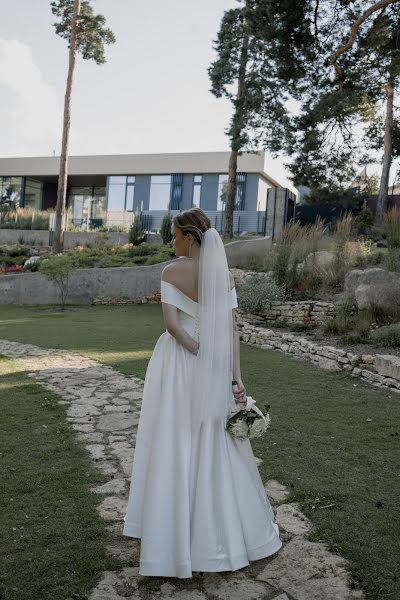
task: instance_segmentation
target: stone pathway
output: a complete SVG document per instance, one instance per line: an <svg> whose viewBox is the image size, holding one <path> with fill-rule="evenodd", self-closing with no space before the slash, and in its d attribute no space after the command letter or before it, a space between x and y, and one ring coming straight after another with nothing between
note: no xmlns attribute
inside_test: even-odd
<svg viewBox="0 0 400 600"><path fill-rule="evenodd" d="M47 349L0 339L0 354L19 360L30 376L47 389L59 394L61 404L66 404L68 417L79 441L84 444L95 466L109 477L109 482L91 489L99 497L98 512L107 523L112 541L106 550L124 565L118 572L104 572L97 586L90 594L89 600L245 600L347 600L366 599L362 591L351 589L347 561L327 549L326 544L307 541L307 535L312 529L312 525L300 511L296 503L286 503L289 491L277 481L271 480L266 483L266 490L274 510L284 544L280 551L271 557L250 563L249 567L230 573L206 573L201 576L196 573L192 579L181 579L157 577L146 577L139 575L140 540L122 536L123 518L127 504L135 438L139 419L144 380L121 374L110 367L78 354L57 349Z"/></svg>

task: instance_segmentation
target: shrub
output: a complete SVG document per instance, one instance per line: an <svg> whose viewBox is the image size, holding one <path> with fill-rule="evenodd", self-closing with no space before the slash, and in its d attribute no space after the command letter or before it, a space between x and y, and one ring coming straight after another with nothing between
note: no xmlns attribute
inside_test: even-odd
<svg viewBox="0 0 400 600"><path fill-rule="evenodd" d="M164 253L159 253L161 252L158 253L148 257L146 260L145 265L150 265L157 264L161 262L165 262L166 258Z"/></svg>
<svg viewBox="0 0 400 600"><path fill-rule="evenodd" d="M61 307L64 311L69 285L69 279L74 267L71 258L66 255L57 255L44 259L40 264L39 269L48 279L56 284L59 289L61 302Z"/></svg>
<svg viewBox="0 0 400 600"><path fill-rule="evenodd" d="M336 223L334 237L335 239L333 267L337 284L342 285L344 281L345 275L348 270L350 265L349 244L353 220L352 214L346 212L343 217L337 220Z"/></svg>
<svg viewBox="0 0 400 600"><path fill-rule="evenodd" d="M25 256L29 254L29 248L24 247L20 247L16 246L18 247L12 248L8 251L9 256L12 257L21 256Z"/></svg>
<svg viewBox="0 0 400 600"><path fill-rule="evenodd" d="M358 214L354 220L353 224L358 234L365 234L374 224L374 220L372 212L369 207L364 207Z"/></svg>
<svg viewBox="0 0 400 600"><path fill-rule="evenodd" d="M248 313L260 313L273 302L284 300L286 295L284 286L280 285L273 280L269 279L264 276L254 275L239 285L237 293L238 297L238 305L241 310Z"/></svg>
<svg viewBox="0 0 400 600"><path fill-rule="evenodd" d="M351 323L349 319L342 319L335 317L325 322L323 329L323 334L327 336L328 335L339 335L343 334L348 333L351 327Z"/></svg>
<svg viewBox="0 0 400 600"><path fill-rule="evenodd" d="M361 311L357 317L355 324L355 329L358 336L362 339L368 338L373 324L373 320L370 313L365 311Z"/></svg>
<svg viewBox="0 0 400 600"><path fill-rule="evenodd" d="M388 270L394 272L399 272L400 270L400 249L391 247L388 251L385 261L385 265Z"/></svg>
<svg viewBox="0 0 400 600"><path fill-rule="evenodd" d="M289 326L289 330L292 332L302 332L309 331L312 329L312 325L306 323L298 322L294 322L296 323L291 323Z"/></svg>
<svg viewBox="0 0 400 600"><path fill-rule="evenodd" d="M137 256L149 256L155 254L159 251L159 245L143 243L142 245L138 246L131 246L128 250L128 254L130 257Z"/></svg>
<svg viewBox="0 0 400 600"><path fill-rule="evenodd" d="M146 235L144 231L139 213L135 213L134 220L131 225L129 231L129 241L132 245L137 246L144 242L146 238Z"/></svg>
<svg viewBox="0 0 400 600"><path fill-rule="evenodd" d="M165 214L162 220L160 229L160 233L164 244L166 245L171 243L172 239L172 233L171 229L172 223L172 218L170 213L168 212L169 213Z"/></svg>
<svg viewBox="0 0 400 600"><path fill-rule="evenodd" d="M367 340L365 337L358 335L344 335L340 337L340 343L345 346L359 344L365 344Z"/></svg>
<svg viewBox="0 0 400 600"><path fill-rule="evenodd" d="M395 324L387 325L380 328L372 332L370 337L372 342L378 345L386 347L400 347L400 322Z"/></svg>
<svg viewBox="0 0 400 600"><path fill-rule="evenodd" d="M387 241L388 247L391 249L396 248L396 249L400 248L400 207L394 207L390 210L384 214L384 229Z"/></svg>

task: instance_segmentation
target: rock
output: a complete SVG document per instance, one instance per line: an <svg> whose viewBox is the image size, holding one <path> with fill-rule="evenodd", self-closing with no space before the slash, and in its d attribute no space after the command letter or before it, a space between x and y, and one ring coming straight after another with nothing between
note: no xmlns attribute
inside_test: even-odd
<svg viewBox="0 0 400 600"><path fill-rule="evenodd" d="M117 573L109 571L104 572L100 581L96 587L91 593L88 600L141 600L141 596L137 590L138 589L137 580L137 567L129 567L123 569Z"/></svg>
<svg viewBox="0 0 400 600"><path fill-rule="evenodd" d="M363 270L355 269L348 272L345 278L344 292L355 297L356 304L359 309L365 309L373 305L388 311L392 311L394 306L400 304L400 274L380 268L371 268Z"/></svg>
<svg viewBox="0 0 400 600"><path fill-rule="evenodd" d="M307 518L299 509L297 503L290 503L288 504L283 504L277 507L276 514L276 521L280 527L281 527L286 531L295 535L304 535L312 530L312 524Z"/></svg>
<svg viewBox="0 0 400 600"><path fill-rule="evenodd" d="M383 355L377 354L375 358L375 366L379 374L385 377L389 377L398 381L400 381L400 357L393 355Z"/></svg>
<svg viewBox="0 0 400 600"><path fill-rule="evenodd" d="M132 472L133 458L133 447L126 441L121 441L119 442L114 442L110 445L110 449L113 454L117 457L120 464L125 474L130 476Z"/></svg>
<svg viewBox="0 0 400 600"><path fill-rule="evenodd" d="M100 459L106 458L105 453L105 446L101 444L88 444L90 445L86 445L86 448L90 453L93 459Z"/></svg>
<svg viewBox="0 0 400 600"><path fill-rule="evenodd" d="M257 577L257 580L264 581L281 590L285 590L289 595L297 600L352 600L356 597L353 590L349 589L348 561L328 551L326 544L311 542L301 537L295 537L285 545L279 553L265 568Z"/></svg>
<svg viewBox="0 0 400 600"><path fill-rule="evenodd" d="M101 485L91 488L92 492L100 494L120 494L125 492L125 480L115 478Z"/></svg>
<svg viewBox="0 0 400 600"><path fill-rule="evenodd" d="M247 578L245 574L240 572L235 572L227 578L221 578L220 573L205 573L203 578L205 591L214 598L220 600L265 600L273 590L263 582L254 580ZM186 600L187 596L181 596L182 600Z"/></svg>
<svg viewBox="0 0 400 600"><path fill-rule="evenodd" d="M319 367L329 371L336 372L342 371L341 370L341 369L339 365L338 365L336 361L329 358L323 357L319 355L314 355L316 360L317 360Z"/></svg>
<svg viewBox="0 0 400 600"><path fill-rule="evenodd" d="M122 520L124 516L126 511L127 504L127 500L124 499L117 496L107 496L97 508L100 515L104 520L110 521L117 521Z"/></svg>
<svg viewBox="0 0 400 600"><path fill-rule="evenodd" d="M97 429L101 431L115 432L116 431L129 429L135 425L138 425L139 419L133 417L132 413L111 413L104 415L100 416L97 425Z"/></svg>
<svg viewBox="0 0 400 600"><path fill-rule="evenodd" d="M288 489L282 484L275 480L268 480L265 486L265 489L268 497L276 503L280 502L284 502L288 497L290 493Z"/></svg>

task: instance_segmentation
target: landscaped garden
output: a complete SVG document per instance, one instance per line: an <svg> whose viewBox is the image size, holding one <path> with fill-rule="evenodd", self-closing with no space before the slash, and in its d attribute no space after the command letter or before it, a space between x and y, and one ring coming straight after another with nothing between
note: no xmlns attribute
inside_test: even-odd
<svg viewBox="0 0 400 600"><path fill-rule="evenodd" d="M297 223L291 223L285 227L280 238L269 253L263 256L258 253L246 255L235 265L257 273L247 278L238 286L238 306L247 313L263 316L274 305L288 301L319 301L336 304L336 315L322 323L316 323L306 317L299 322L292 322L281 317L275 321L263 321L266 326L305 334L314 339L337 343L350 349L367 351L373 348L400 348L400 209L394 208L386 214L383 229L374 231L374 227L362 227L362 223L347 215L337 221L334 227L328 228L320 221L308 227L302 227Z"/></svg>
<svg viewBox="0 0 400 600"><path fill-rule="evenodd" d="M399 443L400 401L394 393L372 387L343 373L337 374L322 371L305 362L277 353L241 344L242 373L248 392L257 400L271 402L271 428L267 438L253 441L254 454L263 459L260 469L263 481L272 478L284 483L291 491L290 501L298 501L302 510L316 526L312 539L329 542L330 549L351 560L353 578L373 600L394 600L398 591L398 538L400 534L397 479L400 456ZM55 407L53 396L8 367L2 378L3 415L9 415L3 421L6 464L12 467L1 471L6 483L2 501L10 512L17 485L22 487L21 471L43 469L47 464L44 458L54 452L62 463L56 469L72 468L60 497L75 497L73 525L62 520L69 513L58 509L59 497L54 491L56 484L50 477L43 477L38 498L45 499L48 513L53 508L55 515L36 524L22 499L10 525L3 521L8 535L27 535L31 541L24 548L39 546L36 556L35 581L30 581L28 590L47 589L49 599L58 584L44 572L48 561L45 548L55 551L57 547L50 546L50 538L65 541L61 531L69 526L71 535L81 519L81 532L72 548L81 543L87 527L93 527L94 509L85 495L86 491L77 492L76 485L85 486L88 469L70 439L62 411ZM156 340L164 330L160 305L73 307L63 314L56 308L3 306L1 310L0 338L52 348L63 348L76 351L105 363L124 373L143 377ZM98 560L98 551L95 540L85 545L71 578L63 590L87 589L87 570L100 571L89 562ZM7 558L7 571L22 572L31 553L13 549ZM20 454L21 439L28 437L23 446L32 448L28 463L18 464L13 452ZM10 599L27 600L35 596L10 594ZM28 495L35 494L33 483ZM17 460L24 461L25 454Z"/></svg>

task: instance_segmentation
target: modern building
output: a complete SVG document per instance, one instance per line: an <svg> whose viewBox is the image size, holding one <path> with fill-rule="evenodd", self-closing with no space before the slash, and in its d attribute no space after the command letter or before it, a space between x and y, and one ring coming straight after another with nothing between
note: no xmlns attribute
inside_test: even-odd
<svg viewBox="0 0 400 600"><path fill-rule="evenodd" d="M115 224L129 224L135 211L140 211L147 231L158 231L164 214L169 210L172 214L198 205L207 212L216 228L222 230L223 224L229 157L229 152L190 153L81 156L69 156L67 199L69 217L73 223L87 227ZM264 170L265 153L243 153L238 159L238 167L234 219L234 230L238 232L247 231L262 233L275 237L285 223L294 217L296 197L291 191L283 187ZM12 209L27 207L39 210L55 208L60 157L22 157L18 158L0 158L0 202L9 204Z"/></svg>

